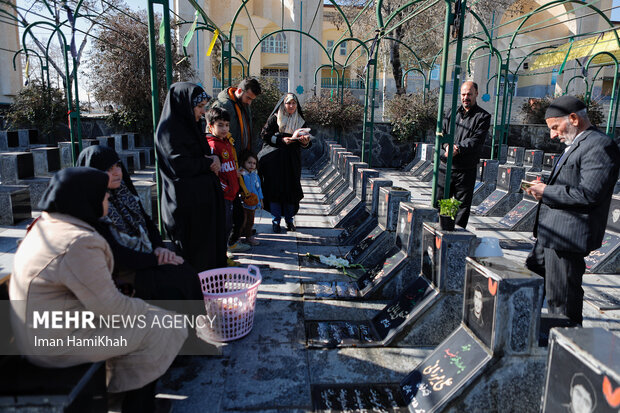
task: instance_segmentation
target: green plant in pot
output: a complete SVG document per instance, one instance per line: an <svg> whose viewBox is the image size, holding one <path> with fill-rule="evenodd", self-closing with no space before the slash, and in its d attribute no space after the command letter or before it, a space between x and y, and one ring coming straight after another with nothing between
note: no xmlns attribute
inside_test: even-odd
<svg viewBox="0 0 620 413"><path fill-rule="evenodd" d="M439 220L440 226L442 230L452 231L455 227L455 219L458 209L462 202L453 197L448 199L442 199L438 200L439 208Z"/></svg>

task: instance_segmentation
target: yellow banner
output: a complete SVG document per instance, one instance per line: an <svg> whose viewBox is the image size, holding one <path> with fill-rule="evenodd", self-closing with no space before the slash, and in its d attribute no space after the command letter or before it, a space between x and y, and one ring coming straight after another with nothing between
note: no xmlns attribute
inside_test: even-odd
<svg viewBox="0 0 620 413"><path fill-rule="evenodd" d="M602 36L595 36L581 40L572 42L572 48L570 42L562 45L552 51L538 56L530 66L530 70L534 70L544 68L560 65L566 60L567 61L594 55L603 51L611 53L620 60L620 50L614 31L604 33ZM592 64L612 64L612 58L608 55L600 55L593 60Z"/></svg>
<svg viewBox="0 0 620 413"><path fill-rule="evenodd" d="M219 31L220 30L216 29L213 34L213 36L206 53L206 56L210 56L217 40L219 35Z"/></svg>

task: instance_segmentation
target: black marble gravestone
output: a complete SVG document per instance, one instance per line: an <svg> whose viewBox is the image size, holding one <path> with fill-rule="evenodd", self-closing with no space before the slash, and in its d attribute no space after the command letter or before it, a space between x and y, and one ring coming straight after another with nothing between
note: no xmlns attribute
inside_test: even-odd
<svg viewBox="0 0 620 413"><path fill-rule="evenodd" d="M340 245L356 245L371 233L370 232L377 226L378 220L379 189L383 187L390 187L393 181L377 177L366 176L364 179L367 194L366 201L365 210L368 214L367 218L360 222L352 222L349 226L345 227L343 232L338 237Z"/></svg>
<svg viewBox="0 0 620 413"><path fill-rule="evenodd" d="M526 169L525 173L534 172L538 172L542 171L543 162L543 158L544 154L542 150L532 149L526 149L524 158L523 165Z"/></svg>
<svg viewBox="0 0 620 413"><path fill-rule="evenodd" d="M550 342L545 385L541 411L545 413L566 412L585 412L618 413L620 406L620 342L617 336L608 331L601 328L558 328L552 330Z"/></svg>
<svg viewBox="0 0 620 413"><path fill-rule="evenodd" d="M506 163L515 166L522 166L524 161L525 153L525 148L521 147L514 146L510 146L508 149L506 159Z"/></svg>
<svg viewBox="0 0 620 413"><path fill-rule="evenodd" d="M380 293L385 298L389 296L396 298L369 322L339 321L314 321L306 323L309 346L368 346L385 345L411 320L427 307L431 299L437 295L437 291L431 287L427 280L419 276L419 257L421 253L421 244L420 229L425 219L437 221L437 213L435 209L411 203L401 203L400 208L395 247L387 254L392 254L387 260L371 271L359 271L360 276L355 283L323 283L314 290L322 298L349 298L374 296ZM349 336L339 332L344 329L350 332ZM405 283L406 288L398 288ZM304 285L304 292L309 290ZM347 337L345 341L338 338ZM348 270L349 274L356 271Z"/></svg>
<svg viewBox="0 0 620 413"><path fill-rule="evenodd" d="M551 172L557 161L561 155L561 153L544 153L543 158L543 171L550 172Z"/></svg>
<svg viewBox="0 0 620 413"><path fill-rule="evenodd" d="M611 200L610 209L606 226L606 229L602 243L602 246L585 257L586 271L591 273L610 274L615 274L620 273L620 195L614 195Z"/></svg>
<svg viewBox="0 0 620 413"><path fill-rule="evenodd" d="M472 200L472 205L476 206L486 199L496 188L497 177L498 173L499 161L488 159L483 159L478 163L477 180L475 184L473 197Z"/></svg>
<svg viewBox="0 0 620 413"><path fill-rule="evenodd" d="M534 226L538 202L535 198L528 194L524 193L523 198L518 204L502 217L502 218L497 224L479 224L474 227L478 230L498 230L521 231L531 232ZM536 181L542 181L543 177L543 172L536 172L532 173L526 173L524 179L529 182Z"/></svg>
<svg viewBox="0 0 620 413"><path fill-rule="evenodd" d="M527 394L520 391L531 384L514 382L514 374L506 374L506 369L514 370L509 363L507 369L497 362L502 358L510 358L529 369L537 366L529 362L528 357L536 343L540 306L542 299L542 279L533 273L516 269L514 264L502 258L489 258L473 259L467 258L466 298L462 308L463 322L400 382L397 394L391 385L373 385L347 384L323 386L312 386L314 409L338 408L335 402L339 394L344 396L340 399L350 401L339 406L352 409L356 405L344 395L360 394L371 387L376 393L374 397L378 400L397 400L402 397L411 412L442 412L449 406L460 406L454 411L485 411L483 406L493 405L498 397L512 398ZM401 306L391 302L388 313L383 315L391 321L403 319L406 315ZM497 394L491 390L498 386L510 386L516 389L514 394ZM483 326L473 330L468 326L478 314L486 318ZM491 389L481 393L476 391L483 374ZM521 404L530 408L538 403L538 399ZM394 403L394 408L401 408L402 404ZM424 286L420 285L418 289L423 290ZM491 365L500 365L491 369ZM320 393L328 389L329 393ZM463 403L467 408L461 409Z"/></svg>
<svg viewBox="0 0 620 413"><path fill-rule="evenodd" d="M521 181L524 177L524 168L519 166L501 165L498 169L498 174L496 190L477 206L472 209L472 213L476 215L487 216L496 216L500 217L504 215L514 207L521 200L523 195L520 187Z"/></svg>

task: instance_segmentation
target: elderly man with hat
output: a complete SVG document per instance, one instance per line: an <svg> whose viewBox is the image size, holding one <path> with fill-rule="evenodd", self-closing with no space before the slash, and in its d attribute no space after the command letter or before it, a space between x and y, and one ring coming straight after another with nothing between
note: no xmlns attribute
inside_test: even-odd
<svg viewBox="0 0 620 413"><path fill-rule="evenodd" d="M550 313L563 314L579 326L582 322L583 293L582 278L585 268L584 257L601 246L614 187L617 180L620 167L620 150L615 142L589 122L585 103L571 96L563 96L554 100L544 114L552 139L557 139L568 145L552 171L547 183L536 183L526 190L539 201L534 232L537 241L526 262L528 268L544 277L547 302Z"/></svg>

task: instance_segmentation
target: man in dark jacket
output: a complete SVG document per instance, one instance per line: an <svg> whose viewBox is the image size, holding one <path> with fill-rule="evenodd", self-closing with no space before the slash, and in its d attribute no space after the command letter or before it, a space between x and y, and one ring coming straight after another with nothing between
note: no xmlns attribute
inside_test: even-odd
<svg viewBox="0 0 620 413"><path fill-rule="evenodd" d="M471 81L465 81L461 87L461 100L462 104L457 110L455 118L456 124L455 128L449 197L453 196L461 202L454 222L463 228L467 226L472 202L476 176L476 169L480 158L480 154L489 131L491 116L488 112L477 105L478 87L476 83ZM449 144L444 144L437 184L437 199L444 199L444 192L446 168L446 153ZM449 111L444 118L443 127L444 136L448 134L452 117Z"/></svg>
<svg viewBox="0 0 620 413"><path fill-rule="evenodd" d="M246 78L240 82L237 88L231 87L223 90L218 94L217 99L212 106L221 108L226 110L230 116L230 120L229 131L234 141L234 147L237 154L241 153L244 149L251 150L256 154L256 150L252 148L252 115L250 106L253 101L262 91L258 80L251 78ZM228 242L229 248L229 252L240 252L248 250L250 246L239 241L245 217L240 198L237 196L233 201L233 227Z"/></svg>
<svg viewBox="0 0 620 413"><path fill-rule="evenodd" d="M212 106L226 109L231 118L230 123L230 132L235 142L235 150L239 153L244 149L252 150L256 154L256 148L252 148L252 115L250 107L252 102L262 91L258 80L251 78L247 78L240 82L237 88L231 87L223 90L218 94L217 99Z"/></svg>
<svg viewBox="0 0 620 413"><path fill-rule="evenodd" d="M576 324L581 324L583 301L582 277L585 270L584 257L602 245L611 199L620 168L620 150L614 141L591 124L588 118L585 104L573 96L563 96L554 100L546 112L545 117L552 139L557 139L568 145L552 171L547 183L536 183L526 190L539 201L534 231L537 241L526 262L527 267L545 278L545 288L549 312L563 314Z"/></svg>

